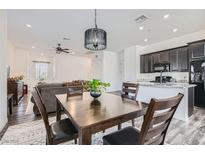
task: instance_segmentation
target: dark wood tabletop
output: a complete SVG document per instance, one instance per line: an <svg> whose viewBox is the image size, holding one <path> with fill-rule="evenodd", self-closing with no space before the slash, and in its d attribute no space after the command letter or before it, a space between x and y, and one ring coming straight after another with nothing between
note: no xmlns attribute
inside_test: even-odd
<svg viewBox="0 0 205 154"><path fill-rule="evenodd" d="M120 123L125 122L132 119L144 115L147 106L144 103L126 100L122 100L121 96L118 96L113 94L105 93L100 96L97 101L93 101L93 99L88 92L84 92L83 96L79 96L67 98L67 94L56 95L57 101L57 120L60 120L60 106L64 107L65 112L71 119L73 123L79 132L79 144L91 144L91 136L92 134L117 125Z"/></svg>

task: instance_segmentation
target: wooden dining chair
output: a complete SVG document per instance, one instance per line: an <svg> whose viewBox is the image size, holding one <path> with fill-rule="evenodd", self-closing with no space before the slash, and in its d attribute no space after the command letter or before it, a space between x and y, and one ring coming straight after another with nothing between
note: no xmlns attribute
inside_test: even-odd
<svg viewBox="0 0 205 154"><path fill-rule="evenodd" d="M139 145L143 144L154 145L163 145L169 125L176 110L184 95L180 93L176 96L171 98L165 99L151 99L151 101L148 107L142 127L140 132L139 130L135 128L130 126L107 135L103 137L103 144L106 145Z"/></svg>
<svg viewBox="0 0 205 154"><path fill-rule="evenodd" d="M83 87L82 83L78 83L80 84L72 85L68 85L67 88L67 95L68 97L77 96L82 96L83 94Z"/></svg>
<svg viewBox="0 0 205 154"><path fill-rule="evenodd" d="M123 100L126 99L127 99L131 100L136 101L138 91L139 87L139 84L135 83L128 83L124 82L122 85L122 89L121 96ZM134 119L132 119L132 126L135 126ZM118 125L118 130L121 129L121 124Z"/></svg>
<svg viewBox="0 0 205 154"><path fill-rule="evenodd" d="M32 94L38 108L44 122L45 127L46 131L46 144L52 145L55 144L59 144L63 142L69 141L74 139L75 141L75 145L77 142L78 133L77 131L73 125L70 119L68 118L61 120L57 122L55 122L51 124L49 124L48 116L46 110L46 109L42 101L41 95L40 94L38 90L39 89L35 87L33 91L32 90Z"/></svg>

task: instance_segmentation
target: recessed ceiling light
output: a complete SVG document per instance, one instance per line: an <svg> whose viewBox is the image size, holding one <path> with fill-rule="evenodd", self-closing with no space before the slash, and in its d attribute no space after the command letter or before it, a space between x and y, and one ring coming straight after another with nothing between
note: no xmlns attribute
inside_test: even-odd
<svg viewBox="0 0 205 154"><path fill-rule="evenodd" d="M176 28L175 28L171 31L176 32L179 30Z"/></svg>
<svg viewBox="0 0 205 154"><path fill-rule="evenodd" d="M149 40L146 38L145 37L144 42L147 42Z"/></svg>
<svg viewBox="0 0 205 154"><path fill-rule="evenodd" d="M32 27L30 24L26 24L27 27L30 28Z"/></svg>
<svg viewBox="0 0 205 154"><path fill-rule="evenodd" d="M162 17L165 19L169 18L170 15L168 14L166 14Z"/></svg>
<svg viewBox="0 0 205 154"><path fill-rule="evenodd" d="M37 47L33 46L31 48L33 49Z"/></svg>
<svg viewBox="0 0 205 154"><path fill-rule="evenodd" d="M141 26L140 25L139 30L143 30L144 28L145 27Z"/></svg>

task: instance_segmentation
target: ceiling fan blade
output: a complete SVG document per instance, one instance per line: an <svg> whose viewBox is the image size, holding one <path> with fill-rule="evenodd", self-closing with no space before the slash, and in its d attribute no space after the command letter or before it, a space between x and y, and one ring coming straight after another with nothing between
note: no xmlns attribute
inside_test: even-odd
<svg viewBox="0 0 205 154"><path fill-rule="evenodd" d="M62 52L66 53L70 53L70 52L62 50Z"/></svg>
<svg viewBox="0 0 205 154"><path fill-rule="evenodd" d="M70 50L66 48L64 49L61 50Z"/></svg>

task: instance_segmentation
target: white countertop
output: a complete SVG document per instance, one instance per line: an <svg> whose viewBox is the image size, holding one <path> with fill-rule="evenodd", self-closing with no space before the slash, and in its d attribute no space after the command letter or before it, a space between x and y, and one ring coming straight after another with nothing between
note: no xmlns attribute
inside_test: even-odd
<svg viewBox="0 0 205 154"><path fill-rule="evenodd" d="M175 82L171 83L165 83L159 84L161 83L147 82L139 82L138 80L137 84L138 82L140 86L145 86L154 87L169 88L189 88L197 86L195 84L183 83L179 83Z"/></svg>

